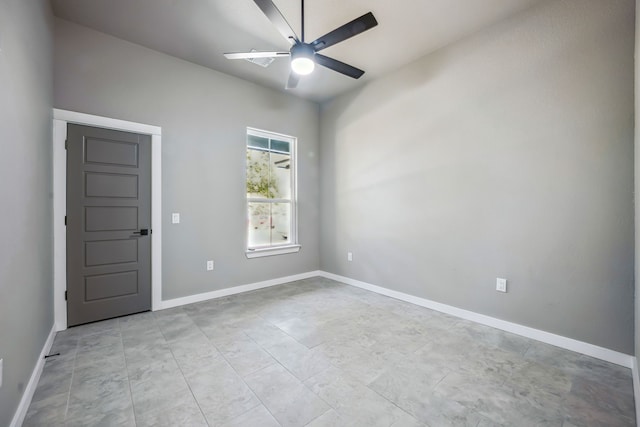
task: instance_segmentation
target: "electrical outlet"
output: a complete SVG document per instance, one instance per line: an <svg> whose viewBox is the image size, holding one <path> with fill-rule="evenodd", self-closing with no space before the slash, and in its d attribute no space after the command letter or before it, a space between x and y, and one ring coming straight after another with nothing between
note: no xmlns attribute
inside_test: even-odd
<svg viewBox="0 0 640 427"><path fill-rule="evenodd" d="M214 270L214 262L213 260L209 260L206 265L207 271L211 271Z"/></svg>
<svg viewBox="0 0 640 427"><path fill-rule="evenodd" d="M348 252L347 256L347 260L349 261L353 261L353 256L352 252Z"/></svg>
<svg viewBox="0 0 640 427"><path fill-rule="evenodd" d="M180 223L180 214L178 213L172 213L172 224L176 224Z"/></svg>
<svg viewBox="0 0 640 427"><path fill-rule="evenodd" d="M496 291L503 292L507 293L507 279L501 278L497 278L496 281Z"/></svg>
<svg viewBox="0 0 640 427"><path fill-rule="evenodd" d="M0 359L0 388L2 387L3 369L3 359Z"/></svg>

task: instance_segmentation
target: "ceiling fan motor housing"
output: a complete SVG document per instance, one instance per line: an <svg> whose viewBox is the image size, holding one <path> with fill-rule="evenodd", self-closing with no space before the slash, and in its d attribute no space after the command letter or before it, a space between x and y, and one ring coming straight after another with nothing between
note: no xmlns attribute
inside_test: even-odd
<svg viewBox="0 0 640 427"><path fill-rule="evenodd" d="M297 43L290 49L292 70L297 73L303 75L309 74L313 71L315 64L314 58L315 54L315 50L310 44L304 43Z"/></svg>

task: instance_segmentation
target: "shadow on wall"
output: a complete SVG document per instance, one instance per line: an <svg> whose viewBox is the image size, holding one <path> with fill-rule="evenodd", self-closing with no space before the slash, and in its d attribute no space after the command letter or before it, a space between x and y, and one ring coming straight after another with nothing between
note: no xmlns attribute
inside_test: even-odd
<svg viewBox="0 0 640 427"><path fill-rule="evenodd" d="M627 13L631 2L611 3L544 2L512 18L444 48L389 75L322 106L323 229L322 269L423 297L630 353L628 342L633 260L632 152L633 70L633 17ZM507 305L489 290L498 274L516 285ZM348 263L344 255L349 250L359 262ZM599 326L592 329L594 311L598 313ZM575 301L578 286L581 301Z"/></svg>

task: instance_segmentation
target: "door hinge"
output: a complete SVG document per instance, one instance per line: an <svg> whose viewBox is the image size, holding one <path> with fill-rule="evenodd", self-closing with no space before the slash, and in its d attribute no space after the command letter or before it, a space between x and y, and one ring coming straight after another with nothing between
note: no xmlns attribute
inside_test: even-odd
<svg viewBox="0 0 640 427"><path fill-rule="evenodd" d="M65 301L67 301L68 295L66 290L65 293Z"/></svg>
<svg viewBox="0 0 640 427"><path fill-rule="evenodd" d="M67 217L65 214L64 223L66 227L67 225Z"/></svg>
<svg viewBox="0 0 640 427"><path fill-rule="evenodd" d="M68 140L65 140L65 150L69 149L68 148Z"/></svg>

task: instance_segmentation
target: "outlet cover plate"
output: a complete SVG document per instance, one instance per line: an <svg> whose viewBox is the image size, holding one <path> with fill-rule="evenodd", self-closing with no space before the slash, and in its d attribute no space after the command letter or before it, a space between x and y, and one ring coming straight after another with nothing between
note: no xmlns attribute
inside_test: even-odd
<svg viewBox="0 0 640 427"><path fill-rule="evenodd" d="M207 260L207 271L211 271L214 270L214 262L213 260L209 260L208 262Z"/></svg>
<svg viewBox="0 0 640 427"><path fill-rule="evenodd" d="M497 278L496 281L496 291L503 292L507 293L507 279L501 278Z"/></svg>

